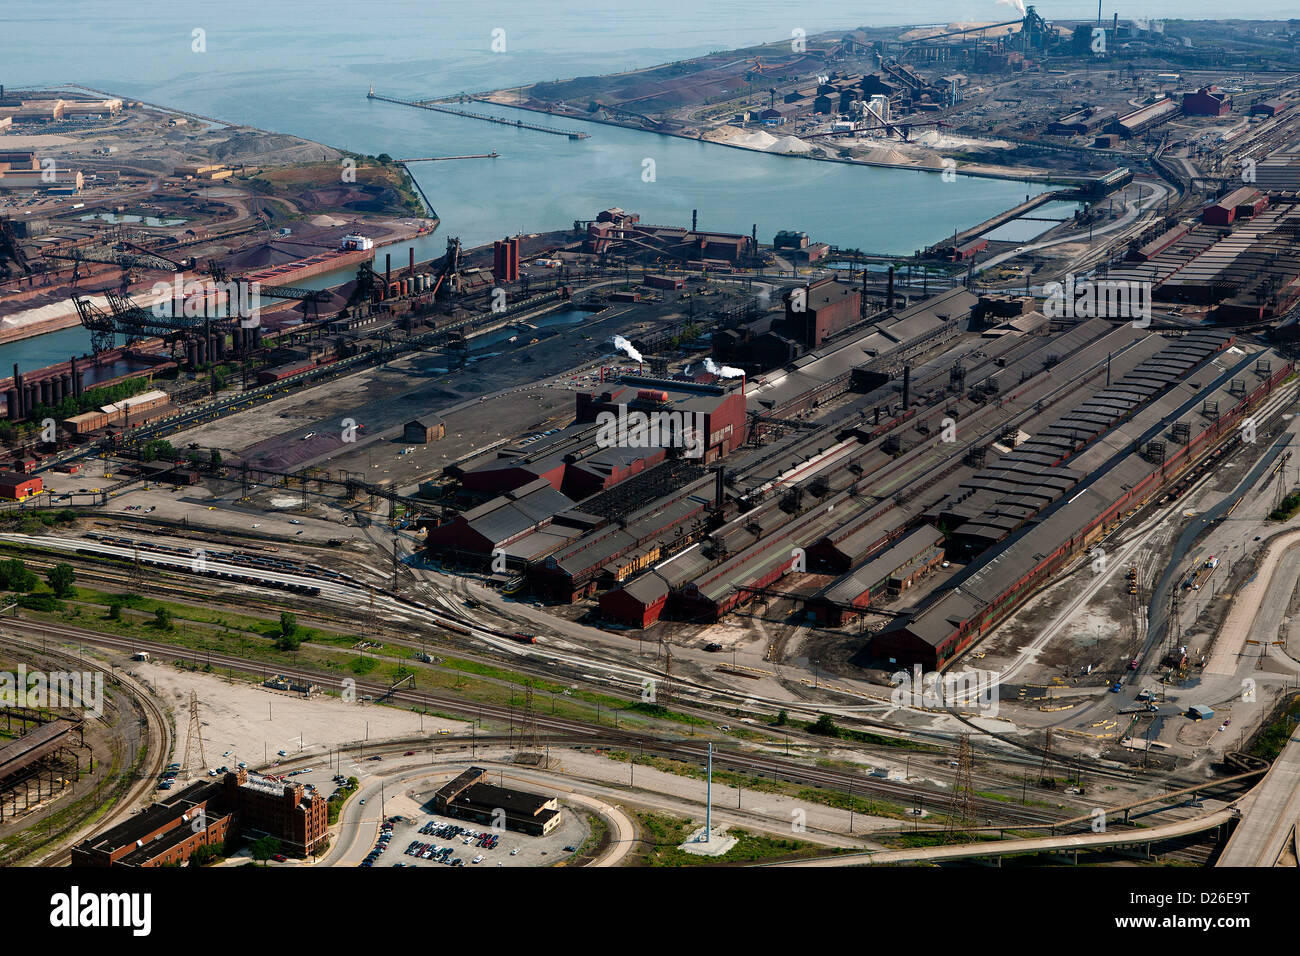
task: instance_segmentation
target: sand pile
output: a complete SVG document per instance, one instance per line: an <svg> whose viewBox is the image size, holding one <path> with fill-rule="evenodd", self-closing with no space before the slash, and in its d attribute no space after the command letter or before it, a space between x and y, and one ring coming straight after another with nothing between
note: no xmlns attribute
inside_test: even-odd
<svg viewBox="0 0 1300 956"><path fill-rule="evenodd" d="M867 162L896 165L907 165L913 162L913 158L897 148L885 146L871 149L864 157Z"/></svg>
<svg viewBox="0 0 1300 956"><path fill-rule="evenodd" d="M794 136L786 135L778 138L764 150L771 152L802 154L811 152L813 148L809 143Z"/></svg>
<svg viewBox="0 0 1300 956"><path fill-rule="evenodd" d="M779 140L775 137L761 130L747 131L734 126L725 125L704 133L702 138L706 140L744 148L759 150L766 150Z"/></svg>

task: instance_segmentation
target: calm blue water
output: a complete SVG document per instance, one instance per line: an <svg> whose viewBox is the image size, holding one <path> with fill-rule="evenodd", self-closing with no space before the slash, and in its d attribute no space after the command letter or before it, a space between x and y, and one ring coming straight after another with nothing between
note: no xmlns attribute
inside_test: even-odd
<svg viewBox="0 0 1300 956"><path fill-rule="evenodd" d="M784 228L806 230L817 240L903 255L976 222L1040 189L1019 183L965 178L945 184L935 174L860 168L755 153L586 123L591 139L577 141L367 100L366 89L402 98L419 98L635 68L752 43L788 39L795 28L808 32L885 24L1010 19L1010 7L994 2L921 2L909 5L828 0L800 7L783 0L657 0L653 3L607 0L457 4L435 0L261 0L257 2L68 0L57 5L15 4L5 11L0 40L1 79L11 88L76 82L122 95L374 155L417 156L500 151L499 160L417 164L412 168L443 222L422 258L440 254L447 234L471 246L509 234L565 227L612 204L640 212L645 222L688 223L695 208L702 228L748 233L756 223L761 240ZM1222 16L1206 1L1144 0L1142 7L1121 15ZM1047 17L1093 17L1096 8L1083 3L1038 5ZM1253 15L1288 15L1282 0L1263 0L1252 7ZM492 30L504 29L506 53L492 52ZM0 369L13 363L16 345L0 347ZM655 160L655 182L642 181L643 160ZM200 30L205 51L194 51Z"/></svg>
<svg viewBox="0 0 1300 956"><path fill-rule="evenodd" d="M1032 211L1027 218L1016 219L988 232L984 233L984 238L1001 241L1016 242L1026 242L1055 227L1060 222L1069 220L1082 205L1074 202L1049 202ZM1042 221L1048 219L1058 220L1056 222Z"/></svg>

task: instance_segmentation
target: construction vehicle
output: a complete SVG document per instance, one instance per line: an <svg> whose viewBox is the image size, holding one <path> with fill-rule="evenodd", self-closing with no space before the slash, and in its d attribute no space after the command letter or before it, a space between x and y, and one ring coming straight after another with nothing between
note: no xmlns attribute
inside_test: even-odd
<svg viewBox="0 0 1300 956"><path fill-rule="evenodd" d="M1219 564L1218 557L1210 556L1206 561L1195 569L1189 576L1185 583L1185 587L1194 590L1199 590L1217 568Z"/></svg>

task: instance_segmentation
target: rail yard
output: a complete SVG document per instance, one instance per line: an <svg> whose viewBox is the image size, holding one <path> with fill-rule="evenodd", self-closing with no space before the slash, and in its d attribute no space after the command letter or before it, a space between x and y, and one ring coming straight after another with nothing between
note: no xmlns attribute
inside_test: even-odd
<svg viewBox="0 0 1300 956"><path fill-rule="evenodd" d="M813 34L632 71L458 93L359 92L377 115L455 122L584 150L612 127L836 165L913 169L953 204L978 177L1024 182L1024 199L905 255L824 240L821 222L791 221L775 232L714 228L711 209L652 224L631 189L477 246L448 233L409 163L510 163L506 151L367 156L78 86L0 90L0 347L84 334L65 361L18 363L0 385L0 695L0 864L114 869L258 863L274 868L966 865L1296 866L1294 770L1300 564L1300 382L1295 369L1300 310L1300 75L1293 21L1225 24L1215 56L1201 21L1056 21L1016 3L1010 20Z"/></svg>

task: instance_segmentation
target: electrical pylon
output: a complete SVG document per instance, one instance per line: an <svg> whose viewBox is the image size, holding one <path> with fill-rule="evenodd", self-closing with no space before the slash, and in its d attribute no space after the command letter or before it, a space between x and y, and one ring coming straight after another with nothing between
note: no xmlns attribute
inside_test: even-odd
<svg viewBox="0 0 1300 956"><path fill-rule="evenodd" d="M187 783L190 779L194 771L193 756L196 745L201 766L207 766L199 714L199 705L197 693L191 689L189 704L189 719L184 760L182 767Z"/></svg>

